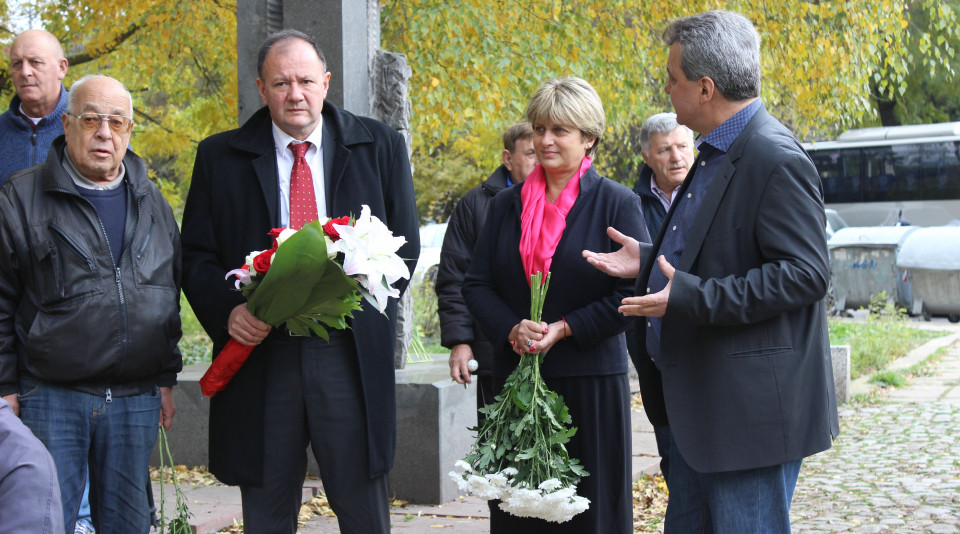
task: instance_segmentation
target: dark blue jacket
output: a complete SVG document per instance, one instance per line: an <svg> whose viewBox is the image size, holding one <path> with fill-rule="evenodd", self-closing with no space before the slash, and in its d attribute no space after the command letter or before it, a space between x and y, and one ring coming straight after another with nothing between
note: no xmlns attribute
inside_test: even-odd
<svg viewBox="0 0 960 534"><path fill-rule="evenodd" d="M22 101L15 94L8 109L0 117L0 186L16 171L29 168L44 162L49 148L53 140L64 133L61 117L66 110L67 92L62 86L60 98L56 107L50 114L41 119L35 128L18 112Z"/></svg>
<svg viewBox="0 0 960 534"><path fill-rule="evenodd" d="M648 165L644 164L641 169L639 177L633 188L633 192L640 197L643 214L646 225L651 238L655 238L658 234L666 214L666 210L663 206L659 198L652 190L650 184L653 175L653 171Z"/></svg>
<svg viewBox="0 0 960 534"><path fill-rule="evenodd" d="M791 133L761 107L732 144L723 158L692 224L676 269L662 326L660 363L666 407L671 433L684 460L696 471L711 472L742 470L782 464L826 450L839 431L824 301L830 274L826 241L821 183L814 164ZM654 262L644 261L637 279L637 295L644 294ZM638 343L645 358L645 329L638 330ZM677 195L681 200L691 182L692 169ZM653 250L660 250L662 235L653 243Z"/></svg>
<svg viewBox="0 0 960 534"><path fill-rule="evenodd" d="M553 257L550 286L544 303L542 320L550 324L563 316L574 335L555 344L548 353L541 368L542 376L549 377L593 376L625 373L628 366L623 332L628 320L617 311L622 299L632 295L633 280L612 278L593 267L580 255L584 249L600 252L610 252L621 247L606 235L606 227L611 226L641 241L650 242L637 197L624 186L599 176L592 167L581 178L579 195L566 220L566 226ZM493 367L495 380L503 381L520 360L510 347L507 336L514 326L530 315L530 291L519 252L521 203L520 192L530 182L524 182L523 186L510 188L497 195L475 248L473 261L467 273L462 291L470 311L488 335L496 350Z"/></svg>

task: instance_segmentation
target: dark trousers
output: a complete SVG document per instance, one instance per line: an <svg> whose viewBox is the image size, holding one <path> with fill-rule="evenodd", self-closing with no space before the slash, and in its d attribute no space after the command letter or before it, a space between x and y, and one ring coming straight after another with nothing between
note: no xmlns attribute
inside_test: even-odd
<svg viewBox="0 0 960 534"><path fill-rule="evenodd" d="M388 476L370 477L367 432L356 350L350 332L332 331L329 343L317 338L292 337L278 341L269 358L266 379L267 389L264 410L264 479L262 487L241 486L245 531L254 534L295 533L307 463L306 446L310 444L319 466L324 489L343 533L389 533Z"/></svg>

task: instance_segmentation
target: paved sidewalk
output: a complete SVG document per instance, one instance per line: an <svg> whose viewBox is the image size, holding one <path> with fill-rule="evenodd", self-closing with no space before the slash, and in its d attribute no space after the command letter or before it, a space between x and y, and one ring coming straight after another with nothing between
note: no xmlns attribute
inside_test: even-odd
<svg viewBox="0 0 960 534"><path fill-rule="evenodd" d="M960 533L960 342L954 341L937 364L930 367L930 374L914 378L908 386L882 393L880 403L841 406L841 434L831 450L805 460L793 502L792 515L794 533L822 533L843 532L866 533Z"/></svg>
<svg viewBox="0 0 960 534"><path fill-rule="evenodd" d="M941 322L916 324L923 328L954 331L949 347L928 375L914 378L907 387L883 392L876 403L841 406L841 434L831 450L805 460L794 498L792 513L795 534L844 532L865 533L960 533L960 327ZM440 506L408 505L391 509L394 531L415 534L435 533L438 529L467 534L476 534L489 532L487 503L472 496ZM215 532L241 519L238 489L231 487L185 487L197 534ZM658 471L655 440L641 407L633 412L634 434L634 477ZM303 534L339 534L335 517L314 517L299 531ZM916 350L893 366L906 368L927 358L943 341ZM312 493L313 487L304 490L305 501ZM861 380L861 391L872 386Z"/></svg>

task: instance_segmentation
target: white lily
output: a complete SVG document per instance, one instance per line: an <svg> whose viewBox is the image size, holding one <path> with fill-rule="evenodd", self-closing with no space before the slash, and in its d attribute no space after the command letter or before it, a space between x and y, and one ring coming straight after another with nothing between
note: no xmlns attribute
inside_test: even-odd
<svg viewBox="0 0 960 534"><path fill-rule="evenodd" d="M394 236L387 226L377 218L372 216L369 206L363 204L360 216L355 221L355 225L334 225L340 237L336 248L344 254L343 270L346 274L356 279L369 295L368 300L383 313L390 297L399 298L399 290L391 285L401 278L409 279L410 274L406 265L396 252L407 240L401 236Z"/></svg>

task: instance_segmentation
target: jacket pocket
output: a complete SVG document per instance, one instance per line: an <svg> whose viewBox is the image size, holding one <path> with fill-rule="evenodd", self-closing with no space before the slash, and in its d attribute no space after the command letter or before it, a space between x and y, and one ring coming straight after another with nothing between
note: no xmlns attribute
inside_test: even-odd
<svg viewBox="0 0 960 534"><path fill-rule="evenodd" d="M176 256L173 243L164 229L158 222L155 213L141 221L145 228L143 233L138 232L133 251L134 269L136 284L141 287L147 286L151 287L176 288L174 281L174 263Z"/></svg>
<svg viewBox="0 0 960 534"><path fill-rule="evenodd" d="M744 358L773 355L793 351L793 348L789 346L775 346L773 347L767 347L763 348L738 351L734 351L727 354L728 357L735 358Z"/></svg>
<svg viewBox="0 0 960 534"><path fill-rule="evenodd" d="M35 282L41 307L50 307L88 295L102 292L102 284L96 259L80 236L71 229L52 223L31 228L31 236L35 266L34 272Z"/></svg>

